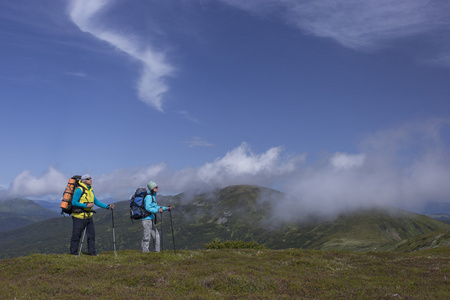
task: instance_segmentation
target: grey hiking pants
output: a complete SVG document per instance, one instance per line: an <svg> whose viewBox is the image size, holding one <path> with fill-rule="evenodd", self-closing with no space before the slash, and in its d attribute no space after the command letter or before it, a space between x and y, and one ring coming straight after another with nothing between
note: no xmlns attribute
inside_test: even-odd
<svg viewBox="0 0 450 300"><path fill-rule="evenodd" d="M152 247L151 251L156 252L160 252L160 236L156 226L154 223L154 220L142 220L143 230L143 237L141 245L142 249L142 252L149 252L150 240L150 236L153 240Z"/></svg>

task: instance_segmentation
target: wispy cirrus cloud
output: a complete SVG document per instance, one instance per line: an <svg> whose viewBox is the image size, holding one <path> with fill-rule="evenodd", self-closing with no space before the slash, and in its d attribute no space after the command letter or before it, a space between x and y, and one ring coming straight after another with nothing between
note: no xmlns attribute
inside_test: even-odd
<svg viewBox="0 0 450 300"><path fill-rule="evenodd" d="M183 116L188 120L191 122L195 123L199 123L199 120L191 115L188 111L180 111L179 114Z"/></svg>
<svg viewBox="0 0 450 300"><path fill-rule="evenodd" d="M86 78L88 77L86 73L82 72L66 72L66 75L76 77L82 78Z"/></svg>
<svg viewBox="0 0 450 300"><path fill-rule="evenodd" d="M185 141L184 143L188 145L190 147L210 147L215 145L205 140L204 138L200 137L194 137L189 141Z"/></svg>
<svg viewBox="0 0 450 300"><path fill-rule="evenodd" d="M107 11L108 6L114 5L115 1L97 0L73 0L69 8L69 13L72 20L82 31L92 34L93 36L110 44L134 59L142 63L142 72L141 77L137 83L137 87L139 99L159 110L162 111L163 95L169 88L165 81L166 79L174 74L174 68L167 62L165 54L157 51L150 45L144 43L135 36L122 32L115 28L110 27L107 22L102 21L108 17L102 13Z"/></svg>
<svg viewBox="0 0 450 300"><path fill-rule="evenodd" d="M392 46L400 40L412 39L424 46L431 45L428 49L428 57L419 57L423 61L450 66L450 56L448 55L450 47L450 39L444 38L450 34L450 1L408 0L391 1L387 0L371 0L367 1L351 0L251 0L247 1L229 0L220 0L230 5L256 14L277 15L293 26L297 27L307 34L332 39L344 46L355 49L369 51ZM405 51L415 51L411 47Z"/></svg>

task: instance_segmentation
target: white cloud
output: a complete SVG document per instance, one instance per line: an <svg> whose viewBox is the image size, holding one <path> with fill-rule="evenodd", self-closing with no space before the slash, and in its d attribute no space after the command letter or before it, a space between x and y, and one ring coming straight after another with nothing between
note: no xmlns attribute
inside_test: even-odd
<svg viewBox="0 0 450 300"><path fill-rule="evenodd" d="M159 163L145 167L133 168L124 168L116 170L109 174L103 174L93 177L93 184L96 194L101 195L104 197L110 197L121 200L129 198L132 193L139 187L145 187L150 180L157 180L154 178L160 178L168 166L164 163Z"/></svg>
<svg viewBox="0 0 450 300"><path fill-rule="evenodd" d="M357 167L362 166L365 160L365 154L359 154L353 155L338 152L331 156L330 161L331 165L337 170L342 169L349 169Z"/></svg>
<svg viewBox="0 0 450 300"><path fill-rule="evenodd" d="M437 28L444 28L443 24L435 24L436 17L446 17L438 7L429 4L429 1L417 0L392 1L386 0L367 1L347 0L324 0L309 2L299 2L288 1L291 9L288 14L291 22L314 35L331 38L348 47L355 48L364 47L375 48L387 41L421 34Z"/></svg>
<svg viewBox="0 0 450 300"><path fill-rule="evenodd" d="M211 143L210 143L201 137L193 137L192 140L183 142L187 144L188 144L189 147L210 147L215 145Z"/></svg>
<svg viewBox="0 0 450 300"><path fill-rule="evenodd" d="M68 180L61 172L52 167L50 167L46 173L39 177L32 176L29 170L25 170L16 177L6 192L9 197L20 197L33 196L37 197L41 196L45 196L53 194L60 194L62 198L62 196L66 185Z"/></svg>
<svg viewBox="0 0 450 300"><path fill-rule="evenodd" d="M224 157L218 158L212 162L207 163L197 168L187 168L172 172L167 171L161 173L157 181L162 193L165 191L174 193L179 192L198 192L207 191L214 188L221 188L232 185L239 184L250 184L262 186L272 186L283 181L288 176L292 175L296 169L300 167L305 161L305 155L301 154L292 156L283 155L283 149L280 147L274 147L261 154L254 153L246 143L242 143L240 146L226 153Z"/></svg>
<svg viewBox="0 0 450 300"><path fill-rule="evenodd" d="M97 0L72 0L69 13L72 20L82 31L90 33L99 39L104 41L112 45L121 51L127 54L134 59L142 63L142 73L141 77L137 83L138 95L143 102L154 107L162 112L163 94L168 91L168 87L164 80L174 74L174 68L166 61L166 57L164 53L156 51L149 45L142 45L142 43L138 38L127 33L121 33L117 30L108 27L104 21L104 17L101 13L106 10L108 5L113 5L115 1Z"/></svg>
<svg viewBox="0 0 450 300"><path fill-rule="evenodd" d="M145 186L153 178L157 178L166 168L166 164L161 163L141 168L125 168L114 171L108 174L90 174L93 179L93 185L95 193L103 198L107 197L111 197L122 200L127 199L136 188ZM29 197L35 198L44 196L50 199L61 199L69 179L76 173L67 175L52 167L40 177L33 176L29 170L25 170L16 177L8 188L0 191L0 198Z"/></svg>
<svg viewBox="0 0 450 300"><path fill-rule="evenodd" d="M96 195L100 198L111 197L122 200L127 199L138 187L145 186L151 180L156 181L161 188L160 192L167 193L176 193L188 191L203 191L218 187L224 187L235 184L254 184L264 186L271 186L291 174L304 162L305 156L301 155L290 157L283 157L281 147L274 147L261 154L253 153L247 143L243 144L229 152L224 157L216 159L213 163L207 163L197 168L187 168L174 171L168 169L167 164L161 163L149 166L129 169L125 168L114 171L108 174L90 174L93 178L93 185ZM27 171L22 172L13 182L8 190L8 194L23 197L33 197L53 194L51 198L57 198L62 195L68 180L73 174L65 175L51 167L45 174L38 178L32 175Z"/></svg>
<svg viewBox="0 0 450 300"><path fill-rule="evenodd" d="M0 201L6 199L8 194L7 193L7 187L2 185L0 185Z"/></svg>
<svg viewBox="0 0 450 300"><path fill-rule="evenodd" d="M179 114L183 116L188 120L194 123L199 123L199 120L191 115L188 111L180 111Z"/></svg>
<svg viewBox="0 0 450 300"><path fill-rule="evenodd" d="M284 188L295 200L279 204L277 215L281 215L285 218L301 218L308 214L317 214L327 216L333 216L344 211L376 206L395 206L410 209L419 209L428 201L437 201L446 202L450 201L450 154L442 140L449 129L450 121L443 119L434 119L401 125L396 128L381 131L367 137L361 143L361 148L364 152L352 155L340 153L331 154L326 163L314 164L302 169L289 179ZM290 208L289 212L285 210L287 204Z"/></svg>
<svg viewBox="0 0 450 300"><path fill-rule="evenodd" d="M305 155L299 155L291 158L283 159L281 155L283 150L282 147L277 147L271 148L264 153L260 154L254 154L246 143L242 143L240 146L227 153L223 158L219 158L211 163L207 163L198 169L196 173L196 179L205 184L224 187L231 184L249 183L267 185L272 185L282 177L291 173L305 161Z"/></svg>
<svg viewBox="0 0 450 300"><path fill-rule="evenodd" d="M71 76L83 78L87 78L88 77L85 73L81 72L67 72L66 75Z"/></svg>
<svg viewBox="0 0 450 300"><path fill-rule="evenodd" d="M340 152L332 153L326 160L317 162L306 162L306 154L287 155L281 147L273 147L262 153L254 153L246 142L213 161L196 168L186 168L172 171L165 162L144 167L117 170L108 174L92 174L94 189L100 200L109 197L121 200L128 199L136 188L146 185L149 180L157 181L163 195L182 192L200 192L236 184L251 184L268 187L278 186L284 192L291 196L289 200L278 199L273 208L273 215L284 220L301 219L310 213L329 217L345 211L378 206L395 206L411 209L418 209L428 201L450 202L450 151L447 147L450 128L450 119L431 119L429 120L413 122L371 134L361 141L361 152L352 154ZM54 168L50 168L47 172L39 177L32 176L29 171L21 172L7 190L0 193L19 197L51 195L50 199L61 197L69 177Z"/></svg>
<svg viewBox="0 0 450 300"><path fill-rule="evenodd" d="M288 23L300 29L305 33L320 37L330 38L344 46L355 49L374 50L392 45L400 39L415 37L424 41L423 45L433 44L429 51L437 51L430 54L436 58L427 57L427 60L441 63L450 66L450 58L447 54L449 46L449 39L442 39L443 33L450 34L450 1L406 0L393 1L387 0L370 0L366 1L352 0L250 0L246 1L226 0L220 0L232 6L254 13L278 15Z"/></svg>

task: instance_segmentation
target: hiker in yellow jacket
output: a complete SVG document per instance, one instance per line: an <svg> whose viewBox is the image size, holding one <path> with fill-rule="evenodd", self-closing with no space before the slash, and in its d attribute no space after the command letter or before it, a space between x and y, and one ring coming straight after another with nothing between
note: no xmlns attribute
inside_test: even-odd
<svg viewBox="0 0 450 300"><path fill-rule="evenodd" d="M113 209L115 204L106 205L98 200L95 196L92 187L92 177L88 174L86 174L81 177L78 188L75 190L72 201L73 210L72 211L73 228L70 249L70 254L78 255L79 244L83 230L86 228L87 241L88 247L88 254L96 256L97 254L95 247L95 230L93 218L93 208L94 204L105 209Z"/></svg>

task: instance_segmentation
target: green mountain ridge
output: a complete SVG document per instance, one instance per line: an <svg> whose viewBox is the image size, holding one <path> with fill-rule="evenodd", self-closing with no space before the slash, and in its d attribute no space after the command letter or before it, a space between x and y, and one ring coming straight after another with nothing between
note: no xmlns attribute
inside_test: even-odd
<svg viewBox="0 0 450 300"><path fill-rule="evenodd" d="M58 216L59 214L54 211L44 208L31 200L17 198L0 202L0 232L4 232L14 230L37 222Z"/></svg>
<svg viewBox="0 0 450 300"><path fill-rule="evenodd" d="M285 224L271 222L271 202L278 197L284 196L281 192L261 187L240 185L228 187L211 193L191 196L184 194L173 196L158 196L158 204L165 206L173 205L172 217L176 248L188 250L203 249L204 245L214 240L221 241L232 240L253 241L272 249L300 248L305 249L359 251L379 251L390 250L413 251L419 244L404 242L416 237L430 235L428 242L431 248L434 234L438 235L443 230L450 230L449 225L425 216L396 209L377 209L363 210L341 215L332 221L308 220L299 220ZM31 253L67 253L72 227L71 217L60 217L38 222L29 226L12 231L0 233L0 258L27 255ZM135 249L139 251L142 235L141 221L131 221L129 217L129 200L117 202L114 211L116 249L121 250ZM112 221L112 212L107 210L99 209L94 217L96 229L96 242L98 252L113 250ZM165 211L162 216L158 215L159 223L157 227L162 228L163 249L169 250L173 248L169 213ZM445 243L445 234L440 243ZM419 248L425 248L422 243Z"/></svg>

